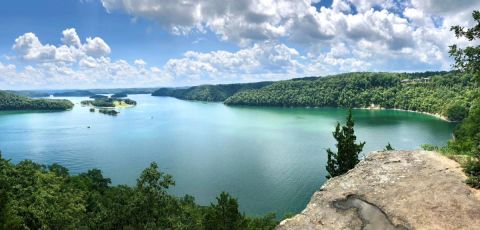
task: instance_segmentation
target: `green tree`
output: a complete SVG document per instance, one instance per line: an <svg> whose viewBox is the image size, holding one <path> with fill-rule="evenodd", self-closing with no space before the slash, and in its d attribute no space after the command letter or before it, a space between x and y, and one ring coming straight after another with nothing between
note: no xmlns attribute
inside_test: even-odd
<svg viewBox="0 0 480 230"><path fill-rule="evenodd" d="M475 157L469 161L464 167L465 172L469 175L468 183L473 187L480 187L480 98L477 91L476 98L472 103L467 117L454 133L456 139L448 143L450 146L460 152L466 152L471 154ZM474 45L463 48L458 48L456 44L455 45L450 46L450 54L455 60L454 68L458 70L472 75L477 82L477 88L480 83L480 45ZM466 38L469 42L474 42L480 40L480 11L473 11L472 15L477 24L471 28L465 28L461 26L454 26L450 29L454 31L457 38Z"/></svg>
<svg viewBox="0 0 480 230"><path fill-rule="evenodd" d="M173 217L179 216L180 207L176 198L167 194L167 189L175 184L172 176L163 172L159 171L157 163L152 162L149 167L145 169L137 180L137 185L135 189L136 190L133 202L134 203L133 218L133 225L139 228L150 228L155 227L163 229L172 229L175 221Z"/></svg>
<svg viewBox="0 0 480 230"><path fill-rule="evenodd" d="M244 229L246 228L246 224L244 216L239 212L238 207L238 203L236 199L232 197L226 192L222 192L217 198L217 204L211 204L211 206L207 212L204 218L204 225L205 229L210 230L231 230Z"/></svg>
<svg viewBox="0 0 480 230"><path fill-rule="evenodd" d="M452 104L447 107L446 115L449 120L452 121L461 121L467 116L468 112L468 110L462 105L455 103L456 104Z"/></svg>
<svg viewBox="0 0 480 230"><path fill-rule="evenodd" d="M480 45L474 46L468 46L463 49L454 44L450 46L450 55L455 59L454 67L458 70L472 74L475 79L480 83ZM457 38L465 38L469 41L473 41L480 38L480 11L475 10L472 14L473 18L477 24L471 28L465 28L458 25L451 28L454 32Z"/></svg>
<svg viewBox="0 0 480 230"><path fill-rule="evenodd" d="M345 173L349 170L355 167L359 160L358 156L366 142L362 142L358 144L354 142L356 142L356 137L354 133L354 121L352 115L352 111L350 108L348 114L346 121L346 125L342 126L338 122L333 135L337 142L336 146L338 150L335 154L331 149L327 149L328 156L326 169L329 174L326 178L329 178L341 175Z"/></svg>

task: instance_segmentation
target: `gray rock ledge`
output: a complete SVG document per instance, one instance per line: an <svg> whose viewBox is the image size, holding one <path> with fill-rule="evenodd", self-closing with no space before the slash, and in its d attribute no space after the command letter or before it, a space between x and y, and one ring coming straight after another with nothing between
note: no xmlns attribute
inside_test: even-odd
<svg viewBox="0 0 480 230"><path fill-rule="evenodd" d="M468 187L464 182L466 178L459 164L452 160L435 152L416 150L418 151L400 151L372 152L353 169L344 175L328 180L320 190L314 193L308 205L303 211L292 218L284 220L275 228L279 230L288 229L391 229L480 229L480 191Z"/></svg>

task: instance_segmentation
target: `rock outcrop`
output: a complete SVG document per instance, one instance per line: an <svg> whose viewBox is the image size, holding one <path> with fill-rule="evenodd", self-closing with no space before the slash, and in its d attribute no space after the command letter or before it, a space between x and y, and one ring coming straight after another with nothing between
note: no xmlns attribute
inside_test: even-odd
<svg viewBox="0 0 480 230"><path fill-rule="evenodd" d="M299 214L283 221L275 228L280 230L287 229L399 229L480 229L480 191L468 187L464 182L466 178L459 164L435 152L423 151L390 151L386 152L372 152L353 169L346 174L329 180L319 191L315 192L307 207Z"/></svg>

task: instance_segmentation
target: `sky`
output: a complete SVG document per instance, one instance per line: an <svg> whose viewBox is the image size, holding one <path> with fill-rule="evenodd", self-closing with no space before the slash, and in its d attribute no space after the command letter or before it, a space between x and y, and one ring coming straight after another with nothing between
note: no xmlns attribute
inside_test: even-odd
<svg viewBox="0 0 480 230"><path fill-rule="evenodd" d="M473 26L472 11L480 8L480 0L240 0L10 0L0 1L0 89L53 89L139 87L166 87L289 79L310 76L324 76L343 72L374 71L405 72L451 70L452 59L448 56L448 46L452 44L467 45L467 41L457 39L450 30L452 25Z"/></svg>

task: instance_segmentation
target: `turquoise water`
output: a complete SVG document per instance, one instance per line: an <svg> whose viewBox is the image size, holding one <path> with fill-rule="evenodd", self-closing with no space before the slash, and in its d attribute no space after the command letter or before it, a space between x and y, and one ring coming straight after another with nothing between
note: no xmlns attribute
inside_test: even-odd
<svg viewBox="0 0 480 230"><path fill-rule="evenodd" d="M280 216L289 212L297 212L303 209L314 191L319 189L325 180L326 147L334 147L334 140L331 134L337 121L344 120L347 110L330 108L320 109L239 107L229 107L219 103L192 102L163 97L152 97L148 95L131 95L138 103L137 107L120 110L120 114L116 117L89 112L87 107L80 107L79 102L86 98L68 98L76 103L74 110L63 112L0 112L0 147L5 158L11 158L15 163L26 158L46 164L59 163L67 167L74 173L82 172L92 168L99 168L116 184L134 184L139 173L152 161L156 161L162 170L173 175L177 185L170 191L176 195L192 194L200 204L210 204L221 191L227 191L239 199L241 210L250 215L264 214L273 210ZM366 141L364 152L381 149L389 142L397 149L417 149L424 143L440 145L450 138L454 125L430 116L410 112L354 110L358 140Z"/></svg>

